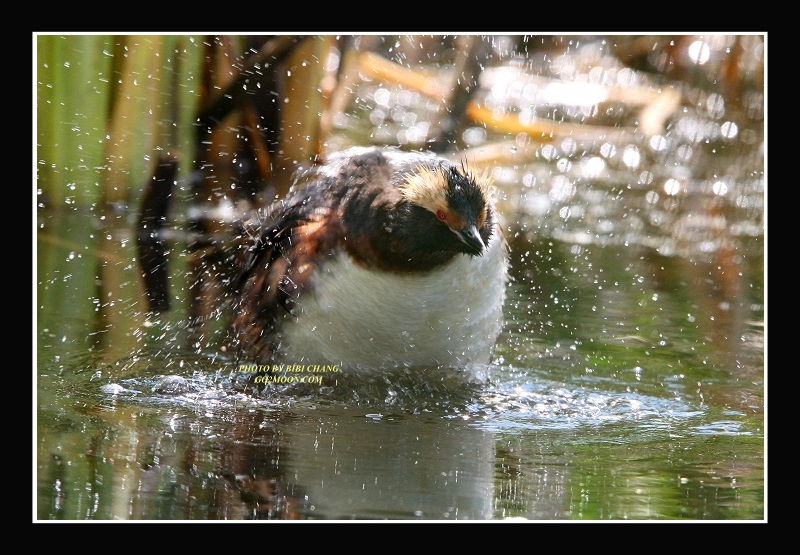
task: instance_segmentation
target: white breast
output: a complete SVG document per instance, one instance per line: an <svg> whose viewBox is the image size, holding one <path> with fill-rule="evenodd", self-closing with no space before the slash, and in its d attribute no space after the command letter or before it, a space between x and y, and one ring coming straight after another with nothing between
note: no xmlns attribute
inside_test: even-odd
<svg viewBox="0 0 800 555"><path fill-rule="evenodd" d="M498 229L491 239L487 253L476 258L459 253L450 264L430 273L421 275L398 275L367 269L354 263L344 254L339 254L321 267L321 272L310 281L310 291L302 297L294 311L295 317L286 323L281 334L282 360L288 364L339 364L342 369L390 366L460 366L470 363L489 363L502 323L502 309L507 278L506 247Z"/></svg>

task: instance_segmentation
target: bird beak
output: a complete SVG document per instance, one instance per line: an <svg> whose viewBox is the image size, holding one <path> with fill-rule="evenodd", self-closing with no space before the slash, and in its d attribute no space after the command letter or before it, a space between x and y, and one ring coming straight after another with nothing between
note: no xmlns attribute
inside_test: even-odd
<svg viewBox="0 0 800 555"><path fill-rule="evenodd" d="M462 243L464 243L475 254L481 255L485 249L485 245L476 227L473 225L470 227L458 230L453 230Z"/></svg>

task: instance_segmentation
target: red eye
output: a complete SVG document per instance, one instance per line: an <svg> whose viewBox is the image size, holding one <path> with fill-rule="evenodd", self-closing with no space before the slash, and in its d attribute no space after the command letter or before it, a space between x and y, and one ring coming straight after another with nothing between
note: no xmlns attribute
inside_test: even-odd
<svg viewBox="0 0 800 555"><path fill-rule="evenodd" d="M447 217L444 211L442 210L438 210L436 213L438 219L443 222L446 222L447 218Z"/></svg>

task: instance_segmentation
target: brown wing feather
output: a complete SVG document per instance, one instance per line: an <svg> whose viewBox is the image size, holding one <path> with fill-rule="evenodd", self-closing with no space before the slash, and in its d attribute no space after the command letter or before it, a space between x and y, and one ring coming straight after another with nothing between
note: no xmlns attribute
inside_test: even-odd
<svg viewBox="0 0 800 555"><path fill-rule="evenodd" d="M283 320L292 317L292 311L297 300L306 288L319 259L332 251L341 234L338 218L325 217L333 210L333 206L317 207L312 211L302 202L285 203L266 218L260 235L251 246L247 261L235 287L231 328L234 344L240 355L264 361L279 348L279 330Z"/></svg>

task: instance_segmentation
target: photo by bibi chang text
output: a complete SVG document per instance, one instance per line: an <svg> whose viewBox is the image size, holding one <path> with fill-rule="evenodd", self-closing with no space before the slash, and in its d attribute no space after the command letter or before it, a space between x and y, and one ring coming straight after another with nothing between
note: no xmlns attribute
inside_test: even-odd
<svg viewBox="0 0 800 555"><path fill-rule="evenodd" d="M322 383L322 374L327 373L337 373L341 371L339 365L305 364L239 364L238 369L241 372L262 373L254 378L255 383L278 383L282 384L293 383Z"/></svg>
<svg viewBox="0 0 800 555"><path fill-rule="evenodd" d="M340 365L304 364L239 364L238 370L244 372L283 373L326 373L330 372L335 373L340 371Z"/></svg>

